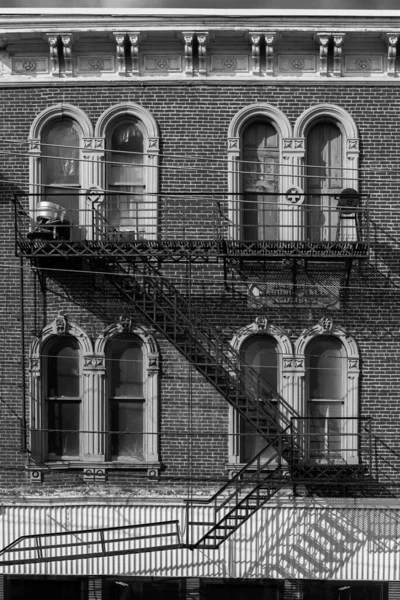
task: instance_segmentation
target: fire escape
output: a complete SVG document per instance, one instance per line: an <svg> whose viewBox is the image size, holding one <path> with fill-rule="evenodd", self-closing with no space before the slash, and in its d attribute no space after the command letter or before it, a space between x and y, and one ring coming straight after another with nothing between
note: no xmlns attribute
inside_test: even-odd
<svg viewBox="0 0 400 600"><path fill-rule="evenodd" d="M109 223L99 204L84 214L84 227L70 221L50 202L38 202L35 214L28 210L28 196L19 196L14 199L16 255L53 272L84 261L94 270L102 273L122 297L133 303L149 324L163 335L265 441L265 448L254 457L205 503L214 507L214 523L189 522L195 534L189 543L184 544L180 538L177 523L172 521L158 538L150 528L156 524L146 524L150 532L137 532L130 528L78 532L81 540L91 539L92 551L87 552L87 542L72 542L61 534L51 534L32 540L35 536L22 537L0 553L21 561L36 562L57 559L57 549L73 547L76 557L105 556L115 553L130 553L169 548L217 548L281 489L290 485L296 490L300 485L311 493L323 495L329 489L360 491L372 481L370 429L361 427L357 436L359 464L327 461L310 462L298 417L290 406L254 369L241 367L240 357L217 328L211 326L183 293L163 275L162 267L166 265L211 263L221 267L227 291L231 276L245 283L249 266L265 269L265 264L290 269L295 289L298 269L314 262L335 264L343 274L342 283L348 282L354 261L365 260L369 252L369 223L367 199L350 191L343 195L329 198L329 207L324 209L324 225L307 217L307 196L302 207L294 207L303 214L292 226L285 225L285 235L278 239L248 240L230 238L225 199L208 198L210 221L209 233L206 238L197 225L181 214L181 224L168 227L167 214L176 215L180 208L165 205L163 214L157 216L165 223L162 231L145 237L139 221L134 231L125 231ZM190 215L190 207L186 206L186 215ZM287 209L293 215L293 205Z"/></svg>

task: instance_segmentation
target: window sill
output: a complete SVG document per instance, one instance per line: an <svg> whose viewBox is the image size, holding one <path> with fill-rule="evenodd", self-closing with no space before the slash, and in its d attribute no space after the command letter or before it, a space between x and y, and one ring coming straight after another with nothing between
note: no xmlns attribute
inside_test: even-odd
<svg viewBox="0 0 400 600"><path fill-rule="evenodd" d="M83 470L83 480L86 482L103 482L107 480L107 471L130 470L139 472L151 479L158 477L161 466L161 462L137 462L130 461L100 462L101 461L92 462L82 461L76 460L68 460L46 461L41 465L34 468L30 468L31 482L36 482L41 483L43 480L43 474L48 471L73 470Z"/></svg>

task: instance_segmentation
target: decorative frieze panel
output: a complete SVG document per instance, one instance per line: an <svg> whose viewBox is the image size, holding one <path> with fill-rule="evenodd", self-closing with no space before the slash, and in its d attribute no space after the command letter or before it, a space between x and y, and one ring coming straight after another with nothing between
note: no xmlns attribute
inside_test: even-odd
<svg viewBox="0 0 400 600"><path fill-rule="evenodd" d="M210 57L210 73L217 73L222 74L249 73L249 55L239 55L215 54Z"/></svg>
<svg viewBox="0 0 400 600"><path fill-rule="evenodd" d="M102 73L115 73L115 57L108 55L94 55L92 56L77 56L77 73L87 75L98 75Z"/></svg>
<svg viewBox="0 0 400 600"><path fill-rule="evenodd" d="M44 56L21 56L19 57L13 57L11 62L12 64L12 73L20 75L34 76L40 74L49 74L49 61L48 57Z"/></svg>
<svg viewBox="0 0 400 600"><path fill-rule="evenodd" d="M316 60L316 56L311 54L306 54L286 55L280 54L282 55L278 55L278 69L280 73L288 73L296 75L300 75L303 73L314 73L317 71Z"/></svg>
<svg viewBox="0 0 400 600"><path fill-rule="evenodd" d="M346 75L367 76L373 73L383 73L384 69L384 59L383 55L369 55L361 53L359 54L346 54L344 58L344 70Z"/></svg>
<svg viewBox="0 0 400 600"><path fill-rule="evenodd" d="M178 73L182 72L183 67L182 64L182 56L179 54L161 54L153 55L147 54L143 56L143 68L145 73L150 73L164 74L172 72Z"/></svg>

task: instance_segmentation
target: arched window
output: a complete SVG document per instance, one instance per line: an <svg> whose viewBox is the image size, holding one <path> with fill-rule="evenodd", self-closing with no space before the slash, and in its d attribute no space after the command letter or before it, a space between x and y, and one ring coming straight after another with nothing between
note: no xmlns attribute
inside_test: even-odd
<svg viewBox="0 0 400 600"><path fill-rule="evenodd" d="M149 240L157 238L158 177L159 135L157 123L151 114L139 104L124 102L108 108L99 118L95 127L95 138L104 140L106 151L105 155L107 160L106 168L102 171L100 187L106 190L102 215L105 219L106 233L113 239L128 241L140 238Z"/></svg>
<svg viewBox="0 0 400 600"><path fill-rule="evenodd" d="M305 177L303 186L306 193L304 207L304 236L308 241L323 242L356 241L361 231L354 214L350 215L338 210L338 195L345 189L358 190L358 175L359 143L357 126L350 114L338 105L326 103L312 106L301 114L294 125L293 136L300 148L304 142ZM299 152L297 161L304 160Z"/></svg>
<svg viewBox="0 0 400 600"><path fill-rule="evenodd" d="M76 122L69 118L53 120L45 129L42 136L43 152L42 165L42 200L49 201L61 206L64 212L63 219L73 224L79 224L79 193L81 186L81 165L79 160L82 135L82 129Z"/></svg>
<svg viewBox="0 0 400 600"><path fill-rule="evenodd" d="M108 386L109 407L110 441L109 453L113 459L132 459L143 460L144 453L145 415L144 374L142 341L138 337L127 333L114 337L108 342L106 350L106 374Z"/></svg>
<svg viewBox="0 0 400 600"><path fill-rule="evenodd" d="M249 367L252 373L256 372L276 392L278 385L278 350L276 340L269 335L259 334L250 337L245 341L241 347L240 352L242 374L244 378L244 385L246 385L246 379L252 380L252 378L249 372ZM260 435L256 431L248 421L241 417L239 426L240 440L240 462L249 462L267 443L265 439Z"/></svg>
<svg viewBox="0 0 400 600"><path fill-rule="evenodd" d="M112 230L116 229L128 240L130 235L134 238L138 239L145 234L144 190L145 186L144 161L144 147L145 137L143 125L138 119L131 116L118 118L109 129L106 145L107 149L107 176L106 187L109 191L106 201L105 214L108 225Z"/></svg>
<svg viewBox="0 0 400 600"><path fill-rule="evenodd" d="M343 182L344 178L343 159L344 150L342 133L340 127L332 120L324 119L312 125L307 134L306 141L306 184L308 193L307 224L307 238L313 241L331 241L340 239L340 233L338 229L338 221L337 200L334 196L342 191L345 186Z"/></svg>
<svg viewBox="0 0 400 600"><path fill-rule="evenodd" d="M81 393L81 365L79 347L75 338L66 335L51 338L43 349L42 358L42 369L45 374L45 386L44 393L46 405L45 412L45 427L48 431L47 440L47 454L49 459L76 457L80 454Z"/></svg>
<svg viewBox="0 0 400 600"><path fill-rule="evenodd" d="M282 183L283 171L281 167L284 142L292 138L292 127L286 115L273 105L259 103L243 107L233 118L228 128L228 156L229 160L228 179L228 191L231 196L228 207L228 217L229 229L226 233L227 237L234 240L257 241L288 239L287 222L287 207L278 193L286 191L286 183Z"/></svg>
<svg viewBox="0 0 400 600"><path fill-rule="evenodd" d="M242 239L248 241L279 240L279 218L277 193L279 192L279 154L280 146L278 133L275 127L267 121L258 119L247 124L242 133L242 162L241 166L243 199L242 214Z"/></svg>
<svg viewBox="0 0 400 600"><path fill-rule="evenodd" d="M315 338L308 345L306 349L306 386L308 418L308 453L309 459L319 461L337 461L342 459L342 452L346 452L349 447L350 440L346 440L344 418L346 414L345 406L347 391L346 355L341 341L333 336L324 335Z"/></svg>

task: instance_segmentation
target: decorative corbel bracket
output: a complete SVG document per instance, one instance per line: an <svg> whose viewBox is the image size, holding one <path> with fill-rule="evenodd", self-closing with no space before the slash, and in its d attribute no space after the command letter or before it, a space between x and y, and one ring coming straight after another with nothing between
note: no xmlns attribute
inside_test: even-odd
<svg viewBox="0 0 400 600"><path fill-rule="evenodd" d="M262 34L258 32L250 32L249 37L251 42L252 52L252 71L253 75L258 76L261 74L260 47Z"/></svg>
<svg viewBox="0 0 400 600"><path fill-rule="evenodd" d="M193 76L193 48L194 32L184 32L182 33L184 44L185 68L185 73L189 76Z"/></svg>
<svg viewBox="0 0 400 600"><path fill-rule="evenodd" d="M320 69L320 77L328 77L328 58L329 42L331 37L331 33L317 33L317 38L319 45Z"/></svg>
<svg viewBox="0 0 400 600"><path fill-rule="evenodd" d="M131 67L131 75L139 75L139 52L140 32L132 32L128 34L130 45Z"/></svg>
<svg viewBox="0 0 400 600"><path fill-rule="evenodd" d="M387 76L391 77L395 77L396 73L395 65L396 61L397 49L397 44L399 37L399 35L395 33L386 33L386 39L388 47Z"/></svg>
<svg viewBox="0 0 400 600"><path fill-rule="evenodd" d="M273 76L274 72L274 50L273 46L276 39L276 32L264 32L265 46L266 59L265 72L267 76Z"/></svg>
<svg viewBox="0 0 400 600"><path fill-rule="evenodd" d="M342 75L342 48L345 36L345 33L334 33L333 36L333 45L334 43L333 50L334 53L333 58L333 75L339 77Z"/></svg>
<svg viewBox="0 0 400 600"><path fill-rule="evenodd" d="M47 34L47 39L49 44L50 60L50 67L52 76L59 77L60 73L60 65L58 47L59 49L59 36L56 34Z"/></svg>
<svg viewBox="0 0 400 600"><path fill-rule="evenodd" d="M198 71L200 75L206 75L207 71L207 50L208 32L197 33L198 51Z"/></svg>
<svg viewBox="0 0 400 600"><path fill-rule="evenodd" d="M71 34L61 34L61 39L62 49L64 61L64 76L72 76L72 45L73 39Z"/></svg>
<svg viewBox="0 0 400 600"><path fill-rule="evenodd" d="M117 71L118 75L122 76L126 76L127 71L126 70L125 42L126 38L126 33L122 32L114 32L114 38L116 45L117 67Z"/></svg>

